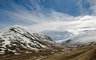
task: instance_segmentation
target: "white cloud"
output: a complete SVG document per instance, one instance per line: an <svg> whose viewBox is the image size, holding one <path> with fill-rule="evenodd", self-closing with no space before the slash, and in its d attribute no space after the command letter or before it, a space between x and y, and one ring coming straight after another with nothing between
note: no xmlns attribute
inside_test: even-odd
<svg viewBox="0 0 96 60"><path fill-rule="evenodd" d="M90 4L90 9L92 10L94 15L96 15L96 0L87 0Z"/></svg>
<svg viewBox="0 0 96 60"><path fill-rule="evenodd" d="M12 20L25 22L30 24L27 25L28 28L29 26L29 29L33 31L37 31L41 32L47 30L51 30L62 31L66 31L66 30L71 32L75 34L79 34L80 32L81 31L85 29L95 29L96 27L96 22L95 24L96 20L96 16L91 15L90 17L89 15L83 16L76 16L78 17L70 16L70 15L58 12L54 11L56 10L51 10L50 13L48 13L44 14L36 11L31 11L31 12L27 10L22 6L16 5L18 4L14 4L12 5L15 11L16 12L1 10L4 12L6 12L6 16L10 17ZM38 9L40 9L40 6L38 5L35 7ZM36 24L31 24L34 22ZM34 3L35 5L38 3ZM94 4L93 1L92 4ZM93 5L90 7L91 8ZM31 8L30 5L29 7ZM22 24L24 24L23 22Z"/></svg>
<svg viewBox="0 0 96 60"><path fill-rule="evenodd" d="M82 31L87 30L96 30L96 25L95 20L96 22L96 16L92 16L86 15L88 16L81 16L72 18L72 20L70 21L63 20L59 21L61 20L47 22L40 23L33 25L29 26L29 28L35 31L41 31L39 32L48 30L59 31L68 31L73 33L74 34L80 34ZM70 18L70 17L69 16L69 18Z"/></svg>

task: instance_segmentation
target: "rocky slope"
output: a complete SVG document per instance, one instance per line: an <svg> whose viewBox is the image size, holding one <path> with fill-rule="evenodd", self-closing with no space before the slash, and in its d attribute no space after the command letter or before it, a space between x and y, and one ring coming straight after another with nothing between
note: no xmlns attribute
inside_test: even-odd
<svg viewBox="0 0 96 60"><path fill-rule="evenodd" d="M24 54L20 55L22 54L17 55L5 56L7 55L1 56L0 55L0 60L96 60L96 45L91 45L93 46L86 46L82 47L72 50L70 50L66 52L60 52L55 54L45 55L35 54L35 57L32 52L32 54Z"/></svg>
<svg viewBox="0 0 96 60"><path fill-rule="evenodd" d="M20 26L13 26L9 28L8 28L5 30L1 31L0 36L0 54L6 54L10 53L14 54L18 54L23 52L28 53L32 53L32 51L37 52L41 49L44 49L42 50L47 49L55 49L56 47L60 47L56 44L55 44L49 36L39 33L30 33L26 27Z"/></svg>

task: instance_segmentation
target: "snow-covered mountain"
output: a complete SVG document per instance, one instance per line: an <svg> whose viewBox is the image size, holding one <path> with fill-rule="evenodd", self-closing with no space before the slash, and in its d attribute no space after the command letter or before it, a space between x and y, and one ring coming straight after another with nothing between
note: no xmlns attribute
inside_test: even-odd
<svg viewBox="0 0 96 60"><path fill-rule="evenodd" d="M83 46L92 45L96 44L96 29L92 30L94 29L83 29L79 34L69 39L66 40L62 40L64 41L60 44L65 45L71 47L79 47Z"/></svg>
<svg viewBox="0 0 96 60"><path fill-rule="evenodd" d="M46 35L51 36L52 39L58 43L61 43L64 39L68 39L68 38L73 36L74 35L67 31L43 31L43 33L48 34Z"/></svg>
<svg viewBox="0 0 96 60"><path fill-rule="evenodd" d="M15 25L17 26L11 26L13 27L6 28L6 30L1 31L0 34L0 54L12 53L16 53L14 54L22 52L22 50L27 50L38 51L40 49L45 49L43 48L48 49L52 49L57 46L59 46L55 44L50 37L41 33L30 33L26 27Z"/></svg>
<svg viewBox="0 0 96 60"><path fill-rule="evenodd" d="M55 37L53 36L56 35L58 35L56 36L62 38L63 36L63 39L59 39L59 40L55 42L62 44L60 45L74 46L81 46L85 45L83 46L87 45L91 45L96 43L96 37L95 39L96 33L96 16L88 15L84 16L77 17L71 21L61 22L54 22L58 25L56 25L56 28L52 29L60 32L62 33L59 34L58 32L57 34L53 33L55 34L51 37ZM64 31L68 32L65 34ZM66 38L64 37L67 36Z"/></svg>

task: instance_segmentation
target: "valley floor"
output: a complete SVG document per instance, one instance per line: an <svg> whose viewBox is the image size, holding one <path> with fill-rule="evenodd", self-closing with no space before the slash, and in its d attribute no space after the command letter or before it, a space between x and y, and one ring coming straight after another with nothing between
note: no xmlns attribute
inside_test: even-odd
<svg viewBox="0 0 96 60"><path fill-rule="evenodd" d="M31 54L33 53L28 54L16 55L10 55L12 56L6 55L0 56L0 60L96 60L96 46L95 45L93 46L89 46L83 47L76 49L65 52L59 52L55 54L42 55L38 54Z"/></svg>

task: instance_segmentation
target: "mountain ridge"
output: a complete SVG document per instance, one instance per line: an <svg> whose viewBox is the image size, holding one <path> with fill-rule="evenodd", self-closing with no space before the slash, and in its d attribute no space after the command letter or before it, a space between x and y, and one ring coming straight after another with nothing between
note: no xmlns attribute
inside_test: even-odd
<svg viewBox="0 0 96 60"><path fill-rule="evenodd" d="M36 52L37 51L41 49L55 49L53 48L58 46L58 47L60 46L53 42L53 41L49 36L39 33L30 33L25 27L21 26L13 26L11 27L7 30L0 34L0 54L12 53L16 53L14 54L18 53L23 52L19 50L26 49L24 50L28 49L26 50L32 50Z"/></svg>

